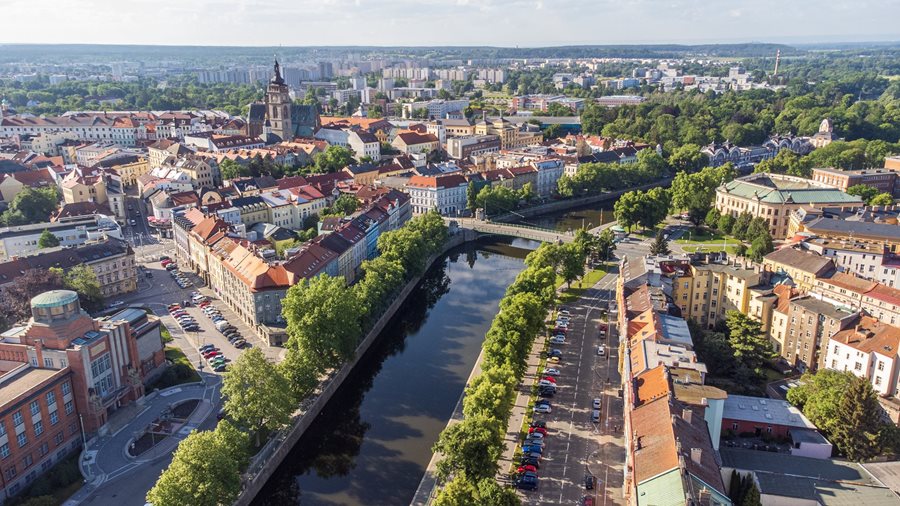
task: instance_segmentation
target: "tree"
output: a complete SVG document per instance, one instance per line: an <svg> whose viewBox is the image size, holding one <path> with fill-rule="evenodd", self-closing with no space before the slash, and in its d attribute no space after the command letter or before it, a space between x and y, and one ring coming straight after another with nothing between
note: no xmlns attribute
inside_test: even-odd
<svg viewBox="0 0 900 506"><path fill-rule="evenodd" d="M470 211L474 211L477 207L477 196L481 187L473 182L470 182L467 187L466 191L467 197L467 201L466 206Z"/></svg>
<svg viewBox="0 0 900 506"><path fill-rule="evenodd" d="M831 436L831 440L848 459L855 461L867 460L878 454L879 448L878 436L881 424L880 413L881 409L875 392L867 379L854 376L847 388L843 393L837 412L840 422L836 424L834 432Z"/></svg>
<svg viewBox="0 0 900 506"><path fill-rule="evenodd" d="M695 144L689 143L676 148L668 160L669 165L677 172L693 172L699 170L708 164L708 157L701 152L701 147Z"/></svg>
<svg viewBox="0 0 900 506"><path fill-rule="evenodd" d="M711 208L708 212L704 219L704 223L705 223L707 227L714 229L718 227L718 222L721 217L721 215L717 209Z"/></svg>
<svg viewBox="0 0 900 506"><path fill-rule="evenodd" d="M729 331L729 343L739 364L760 375L763 364L774 356L774 352L771 343L765 336L761 329L761 323L738 311L730 310L726 312L726 325Z"/></svg>
<svg viewBox="0 0 900 506"><path fill-rule="evenodd" d="M55 247L59 246L60 242L58 238L47 229L44 229L38 240L38 245L40 249L46 248Z"/></svg>
<svg viewBox="0 0 900 506"><path fill-rule="evenodd" d="M571 282L585 274L584 256L575 243L569 243L561 247L563 254L562 256L561 275L566 283L570 286Z"/></svg>
<svg viewBox="0 0 900 506"><path fill-rule="evenodd" d="M595 249L599 260L606 261L611 259L616 248L615 235L611 229L607 228L600 232L597 238Z"/></svg>
<svg viewBox="0 0 900 506"><path fill-rule="evenodd" d="M249 168L230 159L226 158L219 163L219 168L222 179L227 180L250 176L250 172Z"/></svg>
<svg viewBox="0 0 900 506"><path fill-rule="evenodd" d="M640 195L642 200L641 211L637 223L646 229L653 229L658 224L665 219L669 209L669 192L665 189L661 187L655 187Z"/></svg>
<svg viewBox="0 0 900 506"><path fill-rule="evenodd" d="M562 127L558 124L552 124L543 129L543 137L545 140L554 139L558 138L563 135Z"/></svg>
<svg viewBox="0 0 900 506"><path fill-rule="evenodd" d="M336 172L354 163L352 153L346 148L336 145L331 145L323 152L316 155L314 160L316 173L331 173Z"/></svg>
<svg viewBox="0 0 900 506"><path fill-rule="evenodd" d="M869 205L874 206L889 206L893 204L894 200L893 196L889 193L884 192L874 196L868 202Z"/></svg>
<svg viewBox="0 0 900 506"><path fill-rule="evenodd" d="M727 234L731 234L736 220L731 214L725 214L721 215L717 223L717 227L722 233Z"/></svg>
<svg viewBox="0 0 900 506"><path fill-rule="evenodd" d="M768 223L764 217L755 217L750 220L744 235L744 239L752 242L758 237L770 234L769 233L769 228Z"/></svg>
<svg viewBox="0 0 900 506"><path fill-rule="evenodd" d="M827 435L833 434L842 422L839 413L839 408L845 392L855 377L852 373L837 371L829 369L821 369L816 373L805 373L800 379L799 385L788 390L786 397L788 401L801 408L804 415Z"/></svg>
<svg viewBox="0 0 900 506"><path fill-rule="evenodd" d="M846 192L848 194L858 196L867 204L879 194L878 189L874 187L868 185L862 184L858 184L848 188Z"/></svg>
<svg viewBox="0 0 900 506"><path fill-rule="evenodd" d="M656 235L655 240L653 244L651 244L650 251L651 255L667 255L671 253L668 241L665 234L664 234L663 230L659 230Z"/></svg>
<svg viewBox="0 0 900 506"><path fill-rule="evenodd" d="M358 209L359 201L355 196L348 194L342 194L334 201L330 208L329 212L324 214L329 214L345 216L352 214Z"/></svg>
<svg viewBox="0 0 900 506"><path fill-rule="evenodd" d="M673 208L687 211L690 220L695 226L699 226L703 219L709 213L715 194L715 187L711 183L707 175L701 172L692 174L683 171L677 173L672 183L671 190L672 204Z"/></svg>
<svg viewBox="0 0 900 506"><path fill-rule="evenodd" d="M0 218L0 222L9 226L44 222L48 220L50 214L57 209L58 196L56 190L52 188L43 188L37 189L29 187L18 193Z"/></svg>
<svg viewBox="0 0 900 506"><path fill-rule="evenodd" d="M99 281L93 268L86 265L81 264L68 269L63 276L63 282L65 287L78 293L80 298L81 303L85 310L92 312L100 310L103 306L103 296Z"/></svg>
<svg viewBox="0 0 900 506"><path fill-rule="evenodd" d="M405 277L404 265L398 260L393 260L380 256L370 260L364 261L361 266L362 275L359 281L354 285L354 289L357 293L358 299L366 306L366 313L370 320L381 315L382 310L392 301L390 295L396 292L403 282Z"/></svg>
<svg viewBox="0 0 900 506"><path fill-rule="evenodd" d="M162 473L156 483L146 496L147 502L158 505L185 506L217 506L234 502L241 488L240 472L246 461L245 451L240 448L240 433L237 429L231 430L227 421L222 421L215 431L192 431L178 446L173 455L171 463ZM246 436L244 435L244 448L246 448Z"/></svg>
<svg viewBox="0 0 900 506"><path fill-rule="evenodd" d="M432 503L436 506L481 506L485 505L498 506L518 506L522 503L513 489L501 486L494 477L482 479L476 482L465 475L456 475L442 487Z"/></svg>
<svg viewBox="0 0 900 506"><path fill-rule="evenodd" d="M334 277L324 274L308 280L303 280L289 288L285 297L282 301L282 312L287 323L288 347L296 349L302 353L316 358L320 372L336 368L352 357L362 333L360 318L364 310L354 291L347 287L343 277Z"/></svg>
<svg viewBox="0 0 900 506"><path fill-rule="evenodd" d="M482 416L467 416L460 422L447 427L441 434L431 450L435 453L440 453L443 457L438 461L436 474L441 481L461 473L472 479L492 477L496 474L498 466L497 462L502 451L502 424L498 419Z"/></svg>
<svg viewBox="0 0 900 506"><path fill-rule="evenodd" d="M527 182L520 188L519 192L519 198L523 201L528 202L532 200L536 197L536 193L533 185L531 182Z"/></svg>
<svg viewBox="0 0 900 506"><path fill-rule="evenodd" d="M290 388L287 381L274 364L267 359L259 348L252 348L239 355L223 379L222 393L226 400L223 408L234 421L254 432L256 440L256 446L260 446L260 434L262 430L275 431L287 425L294 410L294 400L290 394Z"/></svg>
<svg viewBox="0 0 900 506"><path fill-rule="evenodd" d="M276 243L275 248L276 255L280 258L284 258L285 252L293 248L300 247L303 243L300 239L296 238L285 242L284 241Z"/></svg>
<svg viewBox="0 0 900 506"><path fill-rule="evenodd" d="M640 193L636 191L632 191L624 194L614 203L614 215L620 226L628 230L638 223L641 215L643 202Z"/></svg>
<svg viewBox="0 0 900 506"><path fill-rule="evenodd" d="M748 251L748 256L756 262L762 262L764 256L774 251L774 246L772 238L768 231L765 231L764 233L754 238Z"/></svg>
<svg viewBox="0 0 900 506"><path fill-rule="evenodd" d="M739 215L731 228L731 234L741 240L745 240L746 236L752 217L749 213L745 212Z"/></svg>

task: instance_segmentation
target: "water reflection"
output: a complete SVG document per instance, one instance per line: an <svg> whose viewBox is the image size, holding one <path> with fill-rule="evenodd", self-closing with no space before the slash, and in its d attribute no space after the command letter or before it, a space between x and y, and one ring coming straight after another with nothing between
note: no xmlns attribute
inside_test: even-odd
<svg viewBox="0 0 900 506"><path fill-rule="evenodd" d="M515 246L537 246L516 240L469 245L454 250L430 269L367 354L292 451L256 500L256 505L311 504L408 504L431 457L430 448L449 419L479 352L482 340L504 291L523 267L521 258L528 252Z"/></svg>
<svg viewBox="0 0 900 506"><path fill-rule="evenodd" d="M593 204L586 206L569 210L564 212L550 213L520 221L528 224L545 228L555 229L563 232L572 230L573 231L583 227L590 228L596 227L602 224L608 223L614 220L613 205L611 202L602 204Z"/></svg>

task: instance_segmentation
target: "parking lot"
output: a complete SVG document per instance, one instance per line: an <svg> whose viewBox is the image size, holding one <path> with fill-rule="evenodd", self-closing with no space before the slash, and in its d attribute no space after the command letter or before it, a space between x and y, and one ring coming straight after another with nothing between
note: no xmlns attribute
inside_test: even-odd
<svg viewBox="0 0 900 506"><path fill-rule="evenodd" d="M524 504L581 504L585 497L590 497L594 504L623 504L621 493L624 448L621 438L623 402L618 396L619 384L617 338L613 328L601 340L598 324L606 321L605 310L614 290L615 276L607 274L595 288L588 290L578 302L567 307L571 315L565 344L549 344L562 352L559 364L546 364L558 370L556 394L551 398L552 412L548 414L535 414L533 419L546 421L548 428L540 470L538 491L520 493ZM594 399L600 399L600 418L596 423L591 420ZM585 475L592 476L593 489L586 490ZM602 343L607 347L604 356L598 356L597 347Z"/></svg>

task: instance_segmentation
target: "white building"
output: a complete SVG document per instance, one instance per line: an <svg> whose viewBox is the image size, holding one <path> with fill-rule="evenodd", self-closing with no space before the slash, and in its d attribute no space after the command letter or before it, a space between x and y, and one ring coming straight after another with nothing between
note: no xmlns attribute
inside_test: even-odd
<svg viewBox="0 0 900 506"><path fill-rule="evenodd" d="M348 132L338 128L322 127L314 134L316 139L327 141L331 145L335 145L347 148L351 147L349 143L349 136Z"/></svg>
<svg viewBox="0 0 900 506"><path fill-rule="evenodd" d="M347 142L349 146L354 152L357 159L367 156L377 163L381 159L380 142L376 136L364 130L350 130L346 132L347 134Z"/></svg>
<svg viewBox="0 0 900 506"><path fill-rule="evenodd" d="M62 218L55 222L42 223L0 228L0 261L6 261L15 256L21 256L33 253L38 247L38 241L42 233L47 230L59 239L61 247L79 246L89 241L98 240L108 237L123 239L121 227L112 216L96 215Z"/></svg>
<svg viewBox="0 0 900 506"><path fill-rule="evenodd" d="M898 396L898 346L900 346L900 329L886 324L868 316L863 316L855 327L840 331L830 338L825 363L829 369L849 372L857 376L869 380L874 390L881 396Z"/></svg>
<svg viewBox="0 0 900 506"><path fill-rule="evenodd" d="M556 159L547 159L533 162L532 165L538 170L536 191L540 196L545 197L552 195L558 191L558 181L564 172L565 166L562 160Z"/></svg>
<svg viewBox="0 0 900 506"><path fill-rule="evenodd" d="M456 216L466 208L468 181L462 175L453 174L433 177L427 176L412 176L407 184L407 192L410 196L410 201L414 215L423 214L435 209L441 214L447 216Z"/></svg>
<svg viewBox="0 0 900 506"><path fill-rule="evenodd" d="M448 115L461 115L464 109L469 106L469 100L465 99L451 100L435 99L430 101L405 103L403 105L403 117L408 118L412 117L413 111L420 109L426 109L429 118L439 119L444 118Z"/></svg>

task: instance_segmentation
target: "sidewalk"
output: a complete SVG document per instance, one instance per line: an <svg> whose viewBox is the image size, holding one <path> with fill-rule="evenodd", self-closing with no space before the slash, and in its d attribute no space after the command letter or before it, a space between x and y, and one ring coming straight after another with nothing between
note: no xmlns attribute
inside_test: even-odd
<svg viewBox="0 0 900 506"><path fill-rule="evenodd" d="M110 419L110 432L105 436L93 438L83 450L79 464L87 484L65 502L66 506L77 505L89 498L94 491L103 485L133 472L139 472L142 467L169 455L185 437L207 419L220 403L219 389L220 381L216 375L205 375L207 384L185 384L145 396L143 405L135 404L117 411ZM152 422L169 406L188 399L200 399L201 401L181 428L140 457L131 457L127 452L128 446L134 437Z"/></svg>
<svg viewBox="0 0 900 506"><path fill-rule="evenodd" d="M507 482L515 464L514 458L519 442L519 438L523 422L531 419L533 414L529 405L532 395L532 388L539 377L539 368L546 345L547 337L543 331L535 340L527 360L527 367L522 379L517 388L517 395L512 410L504 439L504 450L499 460L498 481Z"/></svg>

